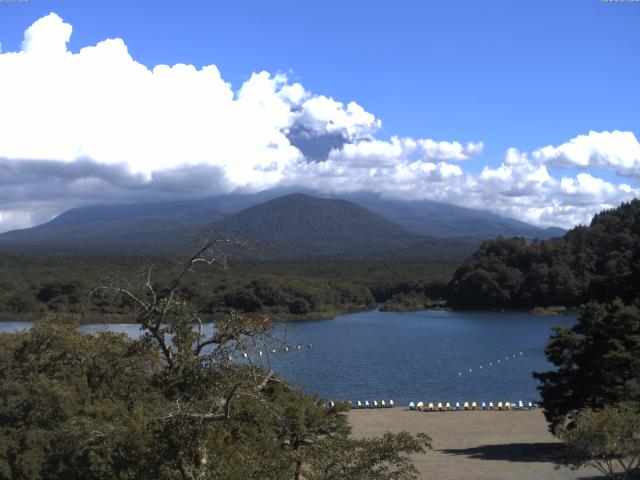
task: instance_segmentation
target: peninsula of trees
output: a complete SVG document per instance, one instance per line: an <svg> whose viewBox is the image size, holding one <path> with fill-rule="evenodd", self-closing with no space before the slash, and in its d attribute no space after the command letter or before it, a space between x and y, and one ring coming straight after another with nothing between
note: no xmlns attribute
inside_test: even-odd
<svg viewBox="0 0 640 480"><path fill-rule="evenodd" d="M604 211L596 215L589 226L579 226L567 232L564 236L546 241L527 242L522 238L500 238L484 242L480 247L454 274L448 289L447 299L450 306L462 308L527 308L559 305L576 307L590 300L609 302L618 297L627 304L640 302L640 200L636 199L613 209Z"/></svg>

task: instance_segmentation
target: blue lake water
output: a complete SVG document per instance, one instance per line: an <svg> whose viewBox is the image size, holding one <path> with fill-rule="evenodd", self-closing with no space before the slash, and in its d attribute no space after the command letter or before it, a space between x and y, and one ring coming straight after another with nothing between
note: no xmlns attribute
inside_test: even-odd
<svg viewBox="0 0 640 480"><path fill-rule="evenodd" d="M576 317L541 317L526 313L502 312L460 312L428 311L404 313L369 311L335 317L326 321L299 322L275 326L275 334L292 344L312 344L310 349L269 356L270 364L281 376L313 393L335 400L393 399L398 405L412 401L526 401L539 399L532 372L551 369L543 352L554 325L571 326ZM83 330L92 332L107 328L134 336L140 332L137 325L118 324L114 325L86 325ZM0 332L28 328L30 322L2 322Z"/></svg>

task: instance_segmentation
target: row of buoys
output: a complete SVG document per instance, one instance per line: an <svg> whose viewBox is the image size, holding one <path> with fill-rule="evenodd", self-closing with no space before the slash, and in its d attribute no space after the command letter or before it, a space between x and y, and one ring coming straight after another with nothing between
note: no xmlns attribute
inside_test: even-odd
<svg viewBox="0 0 640 480"><path fill-rule="evenodd" d="M409 403L409 409L412 410L430 412L440 411L485 410L507 411L508 410L531 410L537 406L534 403L530 401L525 404L523 401L513 402L504 402L500 401L495 404L492 402L487 403L483 401L479 404L476 402L464 402L461 406L460 402L456 402L453 405L449 402L444 403L440 402L426 404L421 401L416 403L412 402Z"/></svg>
<svg viewBox="0 0 640 480"><path fill-rule="evenodd" d="M520 352L512 354L511 356L505 356L504 360L500 359L490 362L487 364L481 364L478 369L481 370L490 367L496 366L508 361L508 360L513 359L524 356L524 352L520 351ZM473 373L473 369L469 367L468 371L459 371L458 374L459 377L469 374L469 375Z"/></svg>
<svg viewBox="0 0 640 480"><path fill-rule="evenodd" d="M351 401L348 402L352 409L373 408L391 408L395 407L394 401L390 399L387 403L385 400L381 400L379 404L377 400L373 400L370 404L369 400L365 400L364 403L358 399L354 405Z"/></svg>
<svg viewBox="0 0 640 480"><path fill-rule="evenodd" d="M307 349L307 350L312 348L312 344L305 345L288 345L280 349L273 348L269 350L258 350L257 352L258 356L263 356L269 352L273 354L280 352L286 353L293 350L300 350ZM249 354L248 352L240 352L241 357L245 359L248 358ZM235 357L229 353L228 358L230 361Z"/></svg>

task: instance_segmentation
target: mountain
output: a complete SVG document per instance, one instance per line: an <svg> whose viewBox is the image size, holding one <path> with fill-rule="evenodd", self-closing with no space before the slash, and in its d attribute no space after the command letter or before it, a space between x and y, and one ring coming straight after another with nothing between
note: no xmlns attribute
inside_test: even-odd
<svg viewBox="0 0 640 480"><path fill-rule="evenodd" d="M457 254L469 251L469 245L478 246L480 239L517 235L533 238L548 238L551 233L543 229L493 214L432 202L406 202L389 200L373 195L350 195L343 198L320 197L280 190L269 190L255 194L236 194L200 199L82 207L69 210L44 225L0 234L0 249L7 250L37 249L42 250L145 253L168 253L191 248L192 240L189 232L195 228L205 228L212 231L252 239L265 253L267 246L273 255L306 256L369 254L374 251L395 255ZM456 241L444 240L452 237L459 237Z"/></svg>
<svg viewBox="0 0 640 480"><path fill-rule="evenodd" d="M247 239L261 245L262 253L267 252L271 255L291 257L337 255L401 249L414 245L421 240L419 236L370 211L351 202L341 200L317 198L303 194L289 194L248 208L227 217L213 224L213 230L220 235Z"/></svg>
<svg viewBox="0 0 640 480"><path fill-rule="evenodd" d="M566 231L559 228L544 229L513 219L501 216L488 211L477 210L431 201L405 201L382 198L374 194L357 193L340 197L356 203L372 211L417 234L443 238L458 237L474 237L487 239L499 237L521 236L528 238L548 239L557 236L563 235Z"/></svg>
<svg viewBox="0 0 640 480"><path fill-rule="evenodd" d="M188 245L190 241L188 233L190 228L215 222L225 216L215 209L194 205L186 212L180 208L163 210L159 205L145 205L104 206L84 207L66 212L47 223L33 228L8 232L0 235L0 248L16 250L32 249L77 250L96 252L109 251L146 252L168 252Z"/></svg>

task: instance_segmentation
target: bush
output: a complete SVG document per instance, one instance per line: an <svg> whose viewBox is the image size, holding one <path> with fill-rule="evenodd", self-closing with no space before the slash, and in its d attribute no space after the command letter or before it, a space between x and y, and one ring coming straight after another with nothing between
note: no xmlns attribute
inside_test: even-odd
<svg viewBox="0 0 640 480"><path fill-rule="evenodd" d="M557 436L564 442L565 448L558 462L559 465L570 467L575 470L588 465L597 469L609 479L628 479L632 473L640 468L640 415L637 410L615 406L608 406L601 410L595 411L590 409L584 410L578 414L573 424L558 428Z"/></svg>

